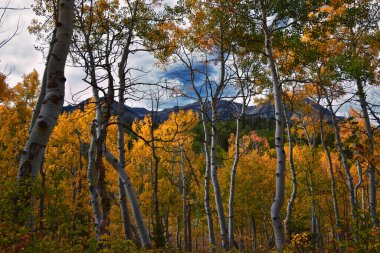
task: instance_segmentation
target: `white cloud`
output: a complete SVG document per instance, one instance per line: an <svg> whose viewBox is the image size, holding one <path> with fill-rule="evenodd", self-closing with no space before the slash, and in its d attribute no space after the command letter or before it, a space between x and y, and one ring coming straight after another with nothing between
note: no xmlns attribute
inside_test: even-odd
<svg viewBox="0 0 380 253"><path fill-rule="evenodd" d="M8 11L5 20L4 25L0 28L0 32L6 30L13 31L17 28L17 24L21 25L19 34L15 37L6 45L0 49L0 72L9 73L7 80L12 87L18 82L22 81L22 76L29 73L35 68L40 75L41 80L45 66L45 61L41 52L37 51L34 46L39 44L35 35L31 35L27 29L33 18L37 18L31 7L33 0L10 0L10 7L19 8L28 8L24 10L14 11ZM82 80L85 75L82 69L66 66L66 88L65 97L66 103L77 103L92 96L92 92L88 84ZM140 76L142 81L152 83L156 83L164 79L164 71L155 65L155 60L152 54L145 52L139 52L130 56L129 62L129 66L134 68L143 70L147 74L143 74L136 71L132 72L134 76ZM135 106L143 106L147 104L147 101L133 101L129 101ZM177 2L173 0L166 0L165 4L173 5ZM0 33L0 39L7 34L8 33ZM4 5L4 0L0 0L0 6ZM117 78L114 84L118 84ZM144 89L150 89L145 87Z"/></svg>
<svg viewBox="0 0 380 253"><path fill-rule="evenodd" d="M34 16L31 6L32 2L31 0L12 0L9 5L9 7L18 8L30 8L23 10L8 10L4 19L4 24L0 27L0 31L7 31L0 34L2 38L9 35L9 33L16 30L19 23L20 27L19 34L10 41L4 47L0 48L0 71L7 73L11 72L8 77L8 81L10 85L14 85L18 82L22 80L22 75L29 73L35 68L40 74L44 68L44 62L41 54L34 47L35 37L29 34L27 28ZM6 5L7 1L0 1L0 6Z"/></svg>

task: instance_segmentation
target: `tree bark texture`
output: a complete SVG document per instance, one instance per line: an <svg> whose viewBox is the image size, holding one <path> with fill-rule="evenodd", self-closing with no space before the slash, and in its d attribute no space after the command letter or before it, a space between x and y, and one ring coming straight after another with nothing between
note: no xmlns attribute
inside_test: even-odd
<svg viewBox="0 0 380 253"><path fill-rule="evenodd" d="M286 158L284 148L284 119L282 99L282 89L278 79L278 76L273 56L270 35L266 23L266 18L263 13L264 20L263 23L265 38L265 50L269 68L271 72L271 79L273 86L273 90L275 110L275 119L276 123L275 134L275 145L277 161L276 178L276 191L274 200L271 207L271 217L277 251L281 251L281 250L285 243L285 235L281 217L281 209L284 203L285 183L285 166Z"/></svg>
<svg viewBox="0 0 380 253"><path fill-rule="evenodd" d="M289 150L289 165L291 173L292 184L293 188L289 201L288 200L287 211L286 216L284 224L284 228L285 232L288 237L288 241L290 239L291 231L290 232L290 227L292 216L292 210L297 193L297 181L294 163L293 156L293 144L290 121L286 111L285 106L283 107L284 113L284 117L288 136Z"/></svg>
<svg viewBox="0 0 380 253"><path fill-rule="evenodd" d="M235 179L237 167L239 160L240 157L239 148L241 124L241 118L245 113L246 105L246 101L244 100L243 102L241 111L239 115L236 120L235 146L235 155L233 164L231 169L230 184L229 201L228 206L229 210L228 221L228 235L229 247L232 248L234 244L234 203L235 183Z"/></svg>
<svg viewBox="0 0 380 253"><path fill-rule="evenodd" d="M141 211L135 191L134 191L129 177L124 169L124 167L105 147L104 154L106 158L111 164L114 167L122 181L124 188L129 200L137 229L139 233L142 246L146 248L151 248L151 243L150 239L149 234L146 228Z"/></svg>
<svg viewBox="0 0 380 253"><path fill-rule="evenodd" d="M211 209L210 204L210 179L211 175L210 170L210 156L208 144L209 142L209 136L208 132L206 119L207 117L206 113L206 109L203 104L201 113L202 117L202 120L204 132L204 144L205 160L206 164L204 186L205 190L204 203L205 210L207 217L209 241L211 249L215 246L215 239L213 225L213 221Z"/></svg>
<svg viewBox="0 0 380 253"><path fill-rule="evenodd" d="M91 127L91 139L88 156L87 179L88 179L90 198L90 202L93 210L96 236L97 240L99 237L99 226L101 222L102 217L101 210L99 204L98 198L97 183L95 169L95 165L96 143L97 137L96 124L97 120L96 119L92 122Z"/></svg>
<svg viewBox="0 0 380 253"><path fill-rule="evenodd" d="M20 163L17 178L24 179L31 177L37 177L43 155L44 148L47 144L63 107L65 91L65 83L66 79L64 73L66 60L71 42L73 32L74 0L59 1L59 13L56 31L56 37L47 66L47 81L46 94L39 113L21 155Z"/></svg>
<svg viewBox="0 0 380 253"><path fill-rule="evenodd" d="M373 133L370 121L367 107L366 96L363 86L362 82L359 78L356 83L357 83L357 87L359 99L360 104L365 124L366 131L368 139L369 151L370 158L374 153L374 140ZM379 223L376 210L376 186L375 169L373 164L368 160L368 175L369 183L368 181L369 189L369 212L373 227L377 227Z"/></svg>
<svg viewBox="0 0 380 253"><path fill-rule="evenodd" d="M218 170L216 157L217 137L216 127L217 115L217 107L216 100L213 98L211 102L212 125L211 132L211 150L210 154L211 170L211 179L213 186L214 190L214 194L216 206L219 222L220 230L222 241L222 248L227 251L229 247L228 242L228 232L226 220L224 211L222 198L221 195L221 191L217 174Z"/></svg>

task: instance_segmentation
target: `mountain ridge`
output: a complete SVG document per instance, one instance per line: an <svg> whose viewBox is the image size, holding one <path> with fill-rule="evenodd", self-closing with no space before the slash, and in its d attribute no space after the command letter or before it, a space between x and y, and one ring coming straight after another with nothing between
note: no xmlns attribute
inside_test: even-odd
<svg viewBox="0 0 380 253"><path fill-rule="evenodd" d="M170 113L182 110L186 111L191 110L201 113L201 105L198 101L184 105L171 107L158 111L153 111L153 114L156 123L163 122L169 118ZM249 117L269 119L274 121L275 117L274 105L269 102L266 103L257 105L247 106L245 115ZM218 109L218 115L220 120L227 120L235 118L241 110L242 104L237 102L224 100L219 100L217 105ZM146 108L142 107L131 107L125 104L124 109L123 121L130 122L136 120L140 120L147 116L152 114L152 112ZM65 106L63 108L63 112L71 112L77 109L84 110L84 105L90 103L90 99L86 99L78 104ZM305 102L313 105L313 107L317 112L321 109L325 118L326 116L329 122L331 119L331 113L325 108L320 105L314 103L308 98ZM111 110L112 115L117 115L118 106L118 102L114 100ZM209 118L210 116L210 110L207 111ZM341 119L342 117L336 116Z"/></svg>

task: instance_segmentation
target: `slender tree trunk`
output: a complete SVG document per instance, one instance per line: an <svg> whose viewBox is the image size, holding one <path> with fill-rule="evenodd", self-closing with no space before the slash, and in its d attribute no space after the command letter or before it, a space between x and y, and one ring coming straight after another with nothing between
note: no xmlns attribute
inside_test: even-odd
<svg viewBox="0 0 380 253"><path fill-rule="evenodd" d="M358 195L358 191L360 187L362 184L363 179L362 176L362 170L360 162L357 159L356 161L357 172L358 174L359 180L355 186L355 200L357 201L356 205L359 207Z"/></svg>
<svg viewBox="0 0 380 253"><path fill-rule="evenodd" d="M366 209L365 205L366 201L365 192L365 186L360 187L362 188L361 191L361 196L362 200L361 207L363 212L362 216L364 227L366 227L366 215L365 211Z"/></svg>
<svg viewBox="0 0 380 253"><path fill-rule="evenodd" d="M213 98L211 102L212 125L211 132L211 152L210 156L211 160L211 178L214 190L214 194L216 206L219 222L220 230L222 241L222 248L227 251L229 247L228 242L228 232L226 224L226 220L224 211L219 182L217 174L218 167L217 166L216 156L217 138L216 128L217 116L217 107L216 100Z"/></svg>
<svg viewBox="0 0 380 253"><path fill-rule="evenodd" d="M188 227L187 220L187 202L186 193L187 195L186 188L186 177L184 160L183 147L181 147L181 164L182 184L182 189L183 209L183 215L182 213L183 219L183 228L184 242L184 246L183 250L186 252L188 250L188 246L187 225Z"/></svg>
<svg viewBox="0 0 380 253"><path fill-rule="evenodd" d="M130 53L130 48L132 40L138 6L138 2L136 2L133 11L130 26L129 24L126 43L124 47L122 56L118 66L119 82L120 85L118 97L119 97L118 106L118 115L117 119L118 125L118 159L121 165L125 168L124 129L124 122L123 118L124 114L125 99L124 95L126 87L126 69ZM121 213L123 224L125 236L127 240L132 240L132 226L129 215L126 194L121 178L119 177L118 183L119 191L119 197L120 201Z"/></svg>
<svg viewBox="0 0 380 253"><path fill-rule="evenodd" d="M146 248L151 248L151 243L149 235L145 225L139 205L137 197L130 181L129 177L125 171L124 168L116 158L105 148L104 150L104 154L107 160L110 162L117 172L122 181L124 188L129 200L137 229L139 233L142 246Z"/></svg>
<svg viewBox="0 0 380 253"><path fill-rule="evenodd" d="M292 210L297 193L297 181L294 163L293 156L293 142L292 138L291 127L288 116L284 105L284 117L286 125L288 137L289 149L289 163L292 179L292 183L293 189L290 198L288 202L287 208L286 219L285 217L284 228L285 232L288 237L288 240L290 240L291 234L290 227L292 215Z"/></svg>
<svg viewBox="0 0 380 253"><path fill-rule="evenodd" d="M229 201L228 208L229 206L228 225L228 235L229 247L232 248L234 244L234 203L235 183L235 179L237 167L239 160L240 156L239 149L241 121L241 117L245 114L246 104L246 103L245 99L244 99L241 110L240 115L237 117L236 122L235 144L235 155L233 164L231 169L230 188L229 197Z"/></svg>
<svg viewBox="0 0 380 253"><path fill-rule="evenodd" d="M88 158L87 176L89 185L90 201L93 210L94 216L95 229L96 235L96 239L98 239L100 235L99 228L99 226L101 222L101 218L102 216L101 211L98 200L97 181L95 175L96 175L95 168L96 141L97 138L96 125L97 120L95 119L92 124L91 127L91 140L89 149Z"/></svg>
<svg viewBox="0 0 380 253"><path fill-rule="evenodd" d="M333 110L332 103L330 99L326 93L326 98L328 105L329 110L332 116L332 122L334 130L335 135L335 139L337 143L338 150L340 154L343 167L345 171L349 193L350 201L350 210L352 222L352 226L356 226L357 214L356 202L355 197L355 191L354 187L353 180L348 163L346 155L341 139L338 124L335 113ZM353 232L355 238L355 236L356 232L354 227Z"/></svg>
<svg viewBox="0 0 380 253"><path fill-rule="evenodd" d="M284 203L285 181L285 166L286 158L284 148L284 118L282 100L282 88L279 82L272 51L270 34L266 22L266 15L263 11L263 28L265 36L265 50L271 75L271 79L273 86L273 90L275 110L275 119L276 123L275 138L275 146L277 159L276 180L276 191L274 200L271 209L271 215L272 223L275 239L276 248L278 252L281 250L285 243L285 235L281 217L281 209Z"/></svg>
<svg viewBox="0 0 380 253"><path fill-rule="evenodd" d="M124 59L125 55L124 57L119 65L119 83L120 85L118 97L119 97L118 106L118 114L117 118L118 128L118 158L119 162L123 167L125 171L125 152L124 145L125 147L124 136L124 122L123 118L124 112L124 104L125 102L124 95L126 83L125 82L124 66L125 66L127 60ZM122 219L125 238L127 240L132 240L131 222L129 216L126 195L125 191L124 186L119 175L118 182L119 198L121 215ZM130 50L126 49L128 51Z"/></svg>
<svg viewBox="0 0 380 253"><path fill-rule="evenodd" d="M120 177L118 179L119 199L122 220L125 239L126 240L133 240L133 234L131 221L128 209L127 203L126 194L123 183Z"/></svg>
<svg viewBox="0 0 380 253"><path fill-rule="evenodd" d="M320 113L320 134L321 142L325 152L327 158L329 170L330 178L330 184L331 194L333 202L333 206L335 219L335 224L337 232L337 235L336 235L339 246L339 249L340 253L343 249L341 247L341 242L343 239L343 233L342 228L339 211L338 203L336 193L335 178L333 170L332 160L330 152L325 142L323 123L323 115L321 111Z"/></svg>
<svg viewBox="0 0 380 253"><path fill-rule="evenodd" d="M153 238L156 247L161 248L165 246L165 241L161 219L159 204L158 192L159 184L158 176L159 164L160 160L157 155L155 143L154 128L153 124L155 120L153 108L153 99L152 102L152 107L151 120L152 120L150 128L150 132L151 144L150 143L151 151L151 167L153 174L153 209L154 213L153 218ZM158 109L158 104L157 107Z"/></svg>
<svg viewBox="0 0 380 253"><path fill-rule="evenodd" d="M102 221L102 212L99 203L98 186L98 180L97 176L99 172L96 160L97 156L97 149L98 145L97 142L98 138L101 134L101 124L103 121L103 114L101 108L101 102L99 97L99 93L97 85L96 75L95 68L95 62L92 50L90 48L89 35L86 34L85 39L85 43L89 49L88 52L88 60L89 62L88 67L94 100L95 108L95 119L91 127L91 138L90 145L88 153L88 158L87 177L89 186L90 200L92 207L94 215L95 231L97 241L100 236L100 225Z"/></svg>
<svg viewBox="0 0 380 253"><path fill-rule="evenodd" d="M367 108L366 95L363 88L362 81L359 79L357 79L357 86L359 99L364 119L369 145L369 155L372 160L372 156L374 153L374 139L368 112ZM369 183L368 181L369 189L369 211L373 227L377 227L379 223L376 210L376 187L375 170L374 166L371 161L368 161L368 173Z"/></svg>
<svg viewBox="0 0 380 253"><path fill-rule="evenodd" d="M109 196L107 192L106 181L106 169L103 162L103 146L105 145L107 126L106 128L106 124L102 125L101 133L98 137L96 143L96 149L95 162L98 174L97 185L98 192L99 194L101 207L102 211L101 216L101 220L99 226L99 230L100 236L107 233L107 227L109 223L109 215L111 207Z"/></svg>
<svg viewBox="0 0 380 253"><path fill-rule="evenodd" d="M125 170L125 161L124 138L124 130L123 125L124 103L124 93L125 85L121 85L119 92L118 117L117 119L118 123L118 159L124 170ZM126 194L122 180L119 175L118 182L119 198L120 208L123 226L125 238L127 240L133 240L132 226L129 214L128 209Z"/></svg>
<svg viewBox="0 0 380 253"><path fill-rule="evenodd" d="M212 214L210 204L210 179L211 175L210 170L210 155L208 145L209 141L209 137L208 132L206 119L207 117L206 113L206 109L203 104L201 113L202 117L202 121L204 132L204 147L206 167L205 172L205 177L204 186L205 190L204 203L205 211L207 216L208 230L208 235L210 247L210 249L212 252L215 245L216 245L215 240Z"/></svg>

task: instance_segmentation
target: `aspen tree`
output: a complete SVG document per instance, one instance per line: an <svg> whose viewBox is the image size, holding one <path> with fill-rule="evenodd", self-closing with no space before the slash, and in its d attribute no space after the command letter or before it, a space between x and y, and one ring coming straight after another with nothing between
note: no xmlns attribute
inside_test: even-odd
<svg viewBox="0 0 380 253"><path fill-rule="evenodd" d="M17 179L26 179L32 177L36 177L40 166L43 155L43 150L48 142L63 106L65 89L65 83L66 79L64 73L66 60L71 42L71 38L73 33L74 1L70 0L66 1L61 0L58 5L59 11L58 20L56 26L56 39L47 66L47 85L45 97L35 124L29 135L27 142L22 152Z"/></svg>

